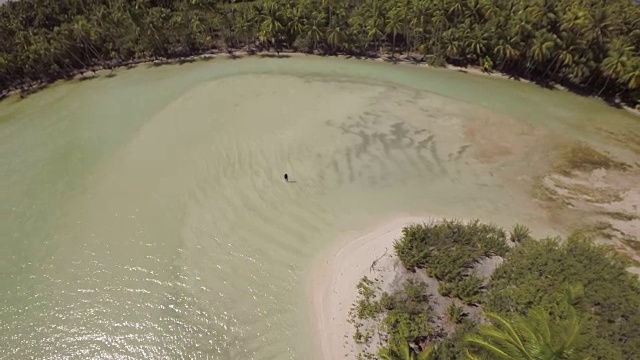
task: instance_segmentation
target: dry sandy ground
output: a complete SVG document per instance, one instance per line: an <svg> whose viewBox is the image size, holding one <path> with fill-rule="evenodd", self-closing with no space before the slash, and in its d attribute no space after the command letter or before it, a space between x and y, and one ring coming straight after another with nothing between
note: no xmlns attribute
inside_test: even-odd
<svg viewBox="0 0 640 360"><path fill-rule="evenodd" d="M435 217L402 217L389 222L369 232L336 245L312 268L310 286L313 317L319 337L318 344L324 359L355 359L360 351L353 340L354 326L348 322L350 308L357 298L356 286L362 277L377 278L383 291L391 289L397 281L396 277L403 277L402 273L396 270L400 265L397 258L393 255L393 242L401 236L403 227L410 224L441 220Z"/></svg>

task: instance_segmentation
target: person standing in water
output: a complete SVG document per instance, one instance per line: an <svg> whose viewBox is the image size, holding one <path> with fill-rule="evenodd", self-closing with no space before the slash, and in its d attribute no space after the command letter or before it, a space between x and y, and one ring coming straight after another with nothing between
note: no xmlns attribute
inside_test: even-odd
<svg viewBox="0 0 640 360"><path fill-rule="evenodd" d="M284 177L285 182L288 182L289 180L287 172L286 174L285 172Z"/></svg>

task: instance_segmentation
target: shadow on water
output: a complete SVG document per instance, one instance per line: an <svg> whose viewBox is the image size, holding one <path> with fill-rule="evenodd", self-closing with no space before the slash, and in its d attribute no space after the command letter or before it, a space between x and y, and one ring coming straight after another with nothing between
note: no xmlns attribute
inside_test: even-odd
<svg viewBox="0 0 640 360"><path fill-rule="evenodd" d="M92 80L95 80L103 78L113 78L117 76L117 73L113 72L109 72L111 73L104 75L100 75L96 73L92 74L88 76L82 76L76 79L79 82L84 82Z"/></svg>
<svg viewBox="0 0 640 360"><path fill-rule="evenodd" d="M278 58L276 59L290 58L291 56L292 55L284 54L260 54L259 57L262 58Z"/></svg>
<svg viewBox="0 0 640 360"><path fill-rule="evenodd" d="M78 78L77 79L78 82L84 82L94 80L99 78L99 76L97 75L93 75L89 76L82 76Z"/></svg>
<svg viewBox="0 0 640 360"><path fill-rule="evenodd" d="M383 57L383 61L387 63L397 64L400 61L394 56L390 57Z"/></svg>
<svg viewBox="0 0 640 360"><path fill-rule="evenodd" d="M169 65L180 65L189 64L194 62L197 60L194 58L181 58L177 59L171 59L165 60L155 61L149 64L149 68L155 67L159 67ZM201 60L207 59L206 58L206 57L201 58Z"/></svg>

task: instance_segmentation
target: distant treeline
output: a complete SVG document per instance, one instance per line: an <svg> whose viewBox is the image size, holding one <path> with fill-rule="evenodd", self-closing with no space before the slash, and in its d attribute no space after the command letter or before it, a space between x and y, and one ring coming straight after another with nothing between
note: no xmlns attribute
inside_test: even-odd
<svg viewBox="0 0 640 360"><path fill-rule="evenodd" d="M584 92L615 97L636 104L640 98L640 7L631 0L304 0L228 1L195 0L19 0L0 5L0 92L66 77L97 67L114 67L132 60L181 57L213 50L269 48L363 55L404 53L435 64L477 65L487 70L495 70L545 83L559 83Z"/></svg>

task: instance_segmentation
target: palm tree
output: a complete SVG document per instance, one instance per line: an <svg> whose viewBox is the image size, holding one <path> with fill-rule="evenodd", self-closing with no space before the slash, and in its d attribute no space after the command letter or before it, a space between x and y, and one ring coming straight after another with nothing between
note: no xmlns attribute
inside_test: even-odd
<svg viewBox="0 0 640 360"><path fill-rule="evenodd" d="M451 31L447 30L443 35L443 40L445 48L445 53L447 57L454 58L459 58L461 48L460 43L455 34Z"/></svg>
<svg viewBox="0 0 640 360"><path fill-rule="evenodd" d="M427 23L431 20L430 11L430 5L428 0L414 0L409 13L410 15L409 27L411 28L411 32L413 32L413 43L409 46L412 48L408 51L411 51L416 48L416 42L423 40L425 30Z"/></svg>
<svg viewBox="0 0 640 360"><path fill-rule="evenodd" d="M392 34L392 58L395 54L395 50L396 38L397 33L401 32L403 28L404 19L403 14L400 8L396 7L389 14L386 24L385 31Z"/></svg>
<svg viewBox="0 0 640 360"><path fill-rule="evenodd" d="M600 66L601 72L605 76L606 80L598 95L600 95L607 86L610 79L621 80L628 66L630 58L630 53L634 50L633 46L626 44L617 38L611 45L608 52L608 56L603 61Z"/></svg>
<svg viewBox="0 0 640 360"><path fill-rule="evenodd" d="M262 23L260 24L259 37L260 41L267 44L271 44L277 48L277 41L283 28L282 21L283 14L281 6L276 1L268 1L263 4L261 17Z"/></svg>
<svg viewBox="0 0 640 360"><path fill-rule="evenodd" d="M628 66L622 78L624 82L629 90L633 90L640 89L640 59L636 58L635 57L634 61L630 61Z"/></svg>
<svg viewBox="0 0 640 360"><path fill-rule="evenodd" d="M323 7L327 7L329 11L329 24L330 26L333 22L333 8L336 4L336 0L322 0L321 6L322 5Z"/></svg>
<svg viewBox="0 0 640 360"><path fill-rule="evenodd" d="M313 41L314 45L314 49L318 49L318 43L322 40L324 32L324 13L316 13L308 22L306 31L309 38Z"/></svg>
<svg viewBox="0 0 640 360"><path fill-rule="evenodd" d="M445 1L447 9L447 13L451 16L455 18L460 16L463 14L463 10L462 6L463 2L456 0L449 0Z"/></svg>
<svg viewBox="0 0 640 360"><path fill-rule="evenodd" d="M494 49L494 53L498 58L500 62L500 68L502 68L520 55L520 53L517 49L512 46L517 44L517 39L500 39Z"/></svg>
<svg viewBox="0 0 640 360"><path fill-rule="evenodd" d="M345 34L339 26L335 24L331 25L327 31L327 40L330 45L331 45L333 50L337 49L336 48L341 46L345 39Z"/></svg>
<svg viewBox="0 0 640 360"><path fill-rule="evenodd" d="M486 33L482 32L480 29L476 28L471 37L467 40L465 44L467 53L474 55L476 60L480 62L480 65L482 65L482 57L485 53L486 50L485 45L487 42L487 37Z"/></svg>
<svg viewBox="0 0 640 360"><path fill-rule="evenodd" d="M379 43L382 38L386 36L385 27L384 11L383 6L384 4L382 0L372 0L367 4L369 5L366 9L366 30L369 41L373 41L379 49Z"/></svg>
<svg viewBox="0 0 640 360"><path fill-rule="evenodd" d="M540 33L534 40L532 45L530 49L530 62L529 70L534 67L544 64L551 56L551 54L555 45L555 42L552 36L547 33Z"/></svg>
<svg viewBox="0 0 640 360"><path fill-rule="evenodd" d="M254 25L255 13L251 7L248 11L242 11L240 15L235 18L233 28L234 32L242 39L244 44L247 48L247 51L251 51L251 42L255 42L255 33L253 23Z"/></svg>
<svg viewBox="0 0 640 360"><path fill-rule="evenodd" d="M602 8L598 8L593 11L589 13L586 33L585 34L590 41L602 44L604 39L610 37L611 20L609 20L609 16L606 10Z"/></svg>
<svg viewBox="0 0 640 360"><path fill-rule="evenodd" d="M290 37L290 41L296 38L304 32L305 24L306 19L301 5L299 5L290 8L287 15L288 19L287 27ZM292 41L289 42L292 43Z"/></svg>
<svg viewBox="0 0 640 360"><path fill-rule="evenodd" d="M95 57L99 57L97 53L92 45L92 43L96 33L95 30L84 16L79 16L74 19L72 26L74 36L77 42L82 44L85 50L85 55L87 59L91 59L93 54Z"/></svg>
<svg viewBox="0 0 640 360"><path fill-rule="evenodd" d="M582 287L575 286L568 289L564 300L558 309L566 314L566 319L554 321L546 310L540 308L532 309L526 317L517 317L512 321L496 314L487 314L493 325L480 327L478 334L466 336L466 341L472 346L478 347L491 354L492 358L510 360L564 360L577 359L575 350L581 339L580 334L581 323L573 306L577 297L582 293ZM467 349L468 359L475 360L479 358Z"/></svg>

